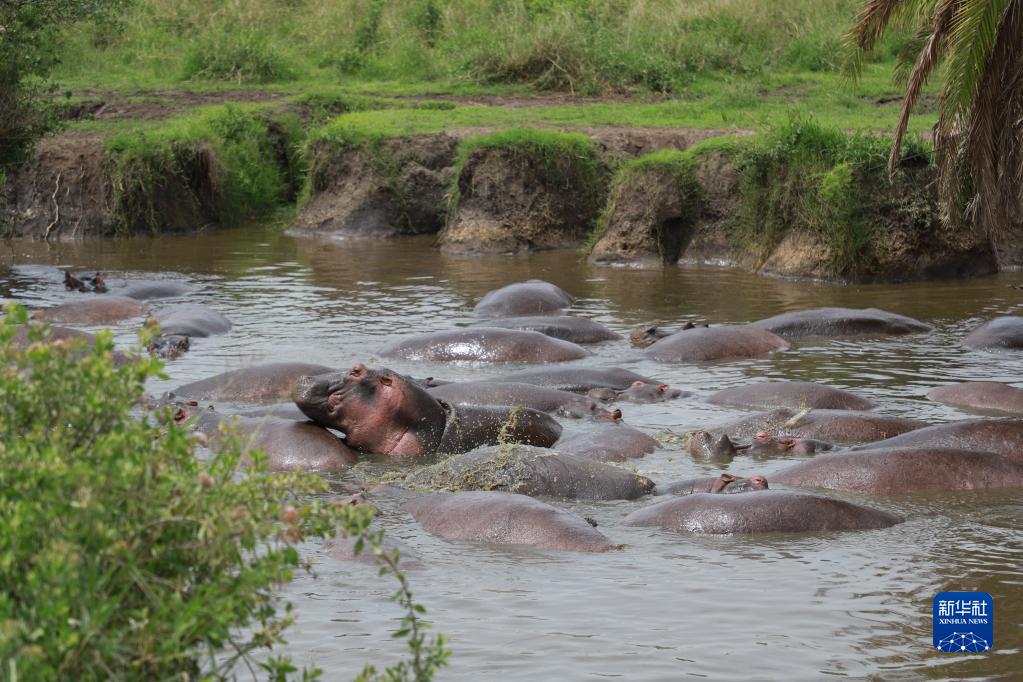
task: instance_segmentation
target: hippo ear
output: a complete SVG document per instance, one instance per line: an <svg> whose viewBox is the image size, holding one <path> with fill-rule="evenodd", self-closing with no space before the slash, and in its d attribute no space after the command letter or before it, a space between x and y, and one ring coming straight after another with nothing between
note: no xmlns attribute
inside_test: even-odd
<svg viewBox="0 0 1023 682"><path fill-rule="evenodd" d="M386 386L392 386L392 379L389 375L385 374L380 374L379 379L380 383Z"/></svg>

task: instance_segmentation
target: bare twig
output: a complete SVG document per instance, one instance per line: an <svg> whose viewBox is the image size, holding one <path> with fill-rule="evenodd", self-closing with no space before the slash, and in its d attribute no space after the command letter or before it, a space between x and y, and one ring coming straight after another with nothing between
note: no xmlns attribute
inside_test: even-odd
<svg viewBox="0 0 1023 682"><path fill-rule="evenodd" d="M43 241L47 241L51 230L60 220L59 205L56 199L56 197L59 191L61 177L61 173L58 172L56 180L54 192L51 196L51 200L54 206L54 219L45 229L43 237Z"/></svg>

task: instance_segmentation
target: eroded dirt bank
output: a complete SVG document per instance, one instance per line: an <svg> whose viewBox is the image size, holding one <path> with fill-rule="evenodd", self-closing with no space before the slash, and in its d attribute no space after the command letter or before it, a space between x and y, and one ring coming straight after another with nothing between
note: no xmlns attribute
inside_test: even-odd
<svg viewBox="0 0 1023 682"><path fill-rule="evenodd" d="M844 163L808 168L783 159L767 169L752 166L747 149L755 138L749 131L607 127L511 130L453 128L442 132L340 141L305 136L321 122L300 105L245 95L239 102L263 102L263 110L211 114L202 131L180 139L160 139L160 153L149 153L146 142L112 150L109 130L70 130L42 141L30 162L8 174L0 193L0 226L5 236L50 240L186 232L227 223L232 212L260 203L261 211L298 202L290 233L329 239L374 239L436 233L436 245L447 254L508 253L547 249L577 249L596 264L624 267L664 267L687 261L727 261L757 273L847 281L892 281L973 276L1023 264L1015 229L1003 230L993 241L971 226L952 227L942 220L937 209L933 166L924 158L905 162L891 182L881 168ZM189 96L179 101L169 92L158 97L86 99L79 116L156 120L186 112L191 105L235 102L231 93Z"/></svg>

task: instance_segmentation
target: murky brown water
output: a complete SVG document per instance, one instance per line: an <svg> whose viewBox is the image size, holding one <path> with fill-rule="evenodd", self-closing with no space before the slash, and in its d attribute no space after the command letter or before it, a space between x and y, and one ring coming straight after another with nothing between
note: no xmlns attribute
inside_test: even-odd
<svg viewBox="0 0 1023 682"><path fill-rule="evenodd" d="M624 514L650 502L558 503L598 520L604 533L627 547L604 555L564 554L450 543L429 535L397 510L384 516L385 528L410 546L423 566L410 576L416 597L427 606L436 631L448 634L454 654L441 680L568 680L613 677L641 680L673 680L689 676L723 680L814 680L829 677L892 679L1023 679L1023 492L1011 491L853 499L904 514L907 523L881 531L744 537L692 537L617 525ZM1023 312L1021 272L971 281L890 286L838 286L767 279L726 268L695 266L650 273L592 268L570 252L515 258L444 259L424 240L338 244L298 241L269 230L234 230L193 237L76 244L0 243L0 297L39 306L67 298L53 265L98 269L129 277L165 276L187 280L197 287L189 299L212 304L237 323L231 334L196 341L191 352L168 365L170 380L153 384L154 392L229 369L271 360L303 360L341 367L360 361L379 364L373 349L397 334L443 329L471 321L471 306L484 292L507 283L534 277L552 281L579 297L575 313L590 316L620 331L644 321L744 322L793 309L826 305L876 306L932 323L935 331L902 338L809 343L765 359L700 366L666 366L643 360L623 341L600 344L585 364L622 366L695 392L695 397L653 406L624 405L627 422L652 432L691 430L739 414L700 401L716 389L767 379L811 380L854 390L879 403L878 411L940 422L967 416L922 397L934 385L961 380L997 380L1023 384L1023 356L970 352L958 345L965 333L993 315ZM299 662L323 667L327 679L351 679L366 661L387 664L403 652L389 636L400 614L387 598L394 588L370 567L337 563L310 547L320 557L316 578L302 577L285 592L300 614L288 650ZM931 598L941 590L986 590L994 596L996 608L995 650L985 654L955 655L934 653L930 642ZM668 446L634 464L655 480L674 480L717 471ZM510 368L435 366L388 361L394 369L453 379L488 376ZM739 456L731 471L768 474L788 464L783 458L761 463ZM132 343L134 323L115 328L118 343Z"/></svg>

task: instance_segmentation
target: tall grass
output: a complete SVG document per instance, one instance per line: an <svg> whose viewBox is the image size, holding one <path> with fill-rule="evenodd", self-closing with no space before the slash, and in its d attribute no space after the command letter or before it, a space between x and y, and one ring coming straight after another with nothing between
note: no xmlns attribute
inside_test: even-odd
<svg viewBox="0 0 1023 682"><path fill-rule="evenodd" d="M138 0L120 17L121 26L95 25L67 38L73 57L65 65L65 74L116 73L136 81L157 80L173 73L184 79L250 82L375 80L426 81L440 79L484 83L525 83L537 88L596 94L637 89L662 92L678 91L700 73L754 74L763 70L833 70L837 65L841 35L852 22L859 0L685 0L362 0ZM884 49L889 53L898 47L895 39Z"/></svg>

